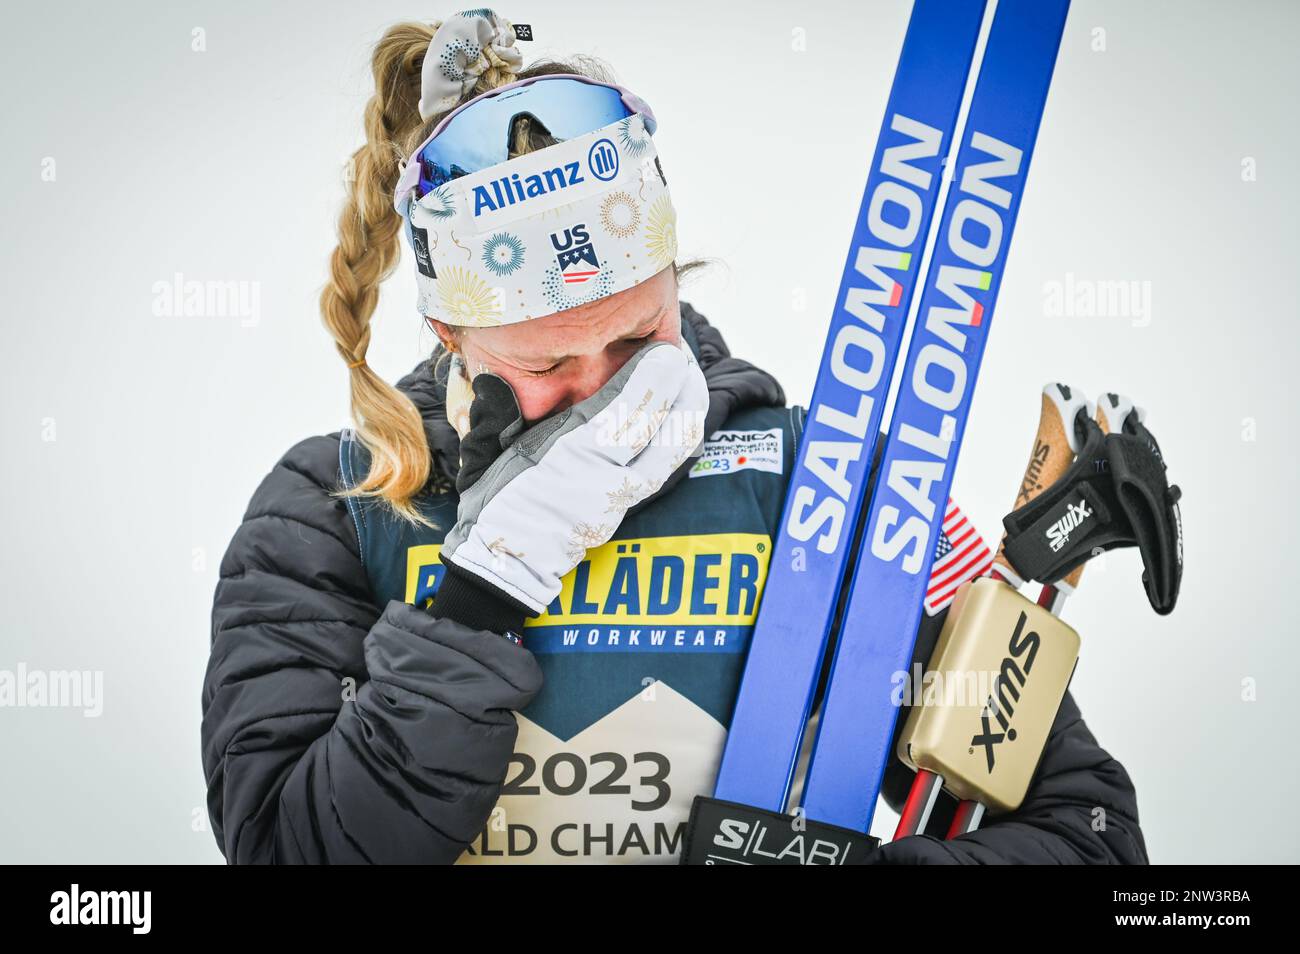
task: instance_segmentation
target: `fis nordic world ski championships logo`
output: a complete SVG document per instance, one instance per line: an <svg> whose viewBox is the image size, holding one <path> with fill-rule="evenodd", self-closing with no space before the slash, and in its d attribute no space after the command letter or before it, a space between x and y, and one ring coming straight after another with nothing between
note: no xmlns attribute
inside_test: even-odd
<svg viewBox="0 0 1300 954"><path fill-rule="evenodd" d="M600 263L584 222L550 234L550 240L556 252L557 263L566 285L582 285L594 278L600 271Z"/></svg>
<svg viewBox="0 0 1300 954"><path fill-rule="evenodd" d="M523 176L516 172L473 187L474 216L478 217L485 212L495 212L507 207L526 204L532 199L562 191L587 182L587 174L600 181L608 182L616 178L620 169L619 152L608 138L602 138L592 145L587 153L585 173L580 161L570 161Z"/></svg>

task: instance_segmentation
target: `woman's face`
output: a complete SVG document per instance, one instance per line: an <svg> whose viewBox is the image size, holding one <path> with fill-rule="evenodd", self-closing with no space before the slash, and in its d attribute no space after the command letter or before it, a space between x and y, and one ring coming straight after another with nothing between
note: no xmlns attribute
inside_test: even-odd
<svg viewBox="0 0 1300 954"><path fill-rule="evenodd" d="M642 284L581 306L541 318L498 327L466 328L455 338L470 377L484 369L500 375L513 388L526 422L530 424L584 400L599 390L636 351L651 341L679 342L681 320L674 271L670 266ZM445 344L452 339L451 329L435 319L428 320Z"/></svg>

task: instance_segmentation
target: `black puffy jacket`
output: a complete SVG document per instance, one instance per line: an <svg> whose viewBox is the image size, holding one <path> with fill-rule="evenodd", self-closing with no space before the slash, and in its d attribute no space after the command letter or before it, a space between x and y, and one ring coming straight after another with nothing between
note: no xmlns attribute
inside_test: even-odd
<svg viewBox="0 0 1300 954"><path fill-rule="evenodd" d="M497 635L433 615L415 601L378 598L363 559L353 512L332 492L340 486L340 433L306 439L289 450L258 487L221 563L213 613L211 654L202 694L202 749L210 815L218 845L230 863L451 863L481 835L502 791L518 738L517 711L541 708L543 671L534 653ZM1146 862L1133 787L1122 766L1100 749L1067 695L1029 796L1016 813L986 820L984 829L952 842L917 836L884 847L875 858L882 863L921 861L1018 862ZM784 405L784 396L772 377L730 354L716 330L683 302L683 332L697 354L711 389L710 432L746 408ZM422 412L433 457L437 493L446 495L458 468L457 436L445 419L444 389L426 360L398 384ZM911 774L897 761L887 771L883 794L897 809ZM927 659L943 616L922 622L915 656ZM667 513L688 489L669 484L653 506ZM779 494L769 494L770 523L779 518ZM730 708L716 715L725 726Z"/></svg>

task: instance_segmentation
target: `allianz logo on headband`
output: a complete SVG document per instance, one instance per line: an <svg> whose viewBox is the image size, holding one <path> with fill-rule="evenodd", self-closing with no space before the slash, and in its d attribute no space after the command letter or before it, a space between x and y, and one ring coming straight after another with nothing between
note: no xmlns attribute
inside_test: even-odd
<svg viewBox="0 0 1300 954"><path fill-rule="evenodd" d="M523 180L518 173L491 181L490 187L482 185L473 188L474 216L480 216L484 210L496 211L507 205L513 205L585 181L578 162L566 162L562 167L553 167L540 174L529 175ZM609 140L603 138L593 148L612 154L612 164L616 174L618 163L617 154ZM602 165L606 161L602 155Z"/></svg>
<svg viewBox="0 0 1300 954"><path fill-rule="evenodd" d="M505 222L541 213L608 190L616 182L653 175L666 185L652 141L638 114L585 135L512 160L470 176L461 177L423 196L417 203L436 218L464 218L474 231L497 227Z"/></svg>

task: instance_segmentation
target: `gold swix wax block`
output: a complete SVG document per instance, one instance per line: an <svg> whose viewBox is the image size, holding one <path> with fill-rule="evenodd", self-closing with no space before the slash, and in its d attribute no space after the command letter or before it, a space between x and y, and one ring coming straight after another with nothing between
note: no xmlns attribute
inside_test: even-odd
<svg viewBox="0 0 1300 954"><path fill-rule="evenodd" d="M1029 786L1078 658L1080 638L1074 629L1003 582L985 577L964 585L955 597L921 686L912 690L917 695L900 739L899 756L908 766L942 775L945 787L959 798L981 802L991 811L1012 811L1020 805Z"/></svg>

